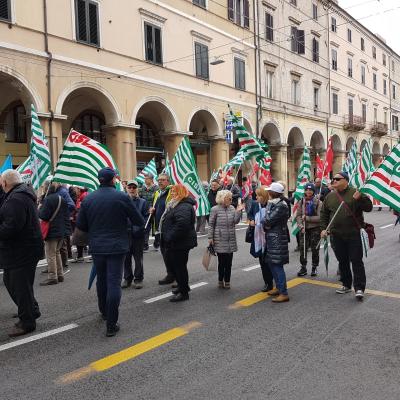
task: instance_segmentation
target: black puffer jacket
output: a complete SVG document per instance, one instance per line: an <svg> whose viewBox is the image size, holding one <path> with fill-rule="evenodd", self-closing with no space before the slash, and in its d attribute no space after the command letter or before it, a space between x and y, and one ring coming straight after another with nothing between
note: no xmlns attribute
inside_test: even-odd
<svg viewBox="0 0 400 400"><path fill-rule="evenodd" d="M161 241L164 247L171 249L182 250L186 250L191 249L197 246L197 236L195 230L195 225L196 217L194 209L195 202L191 197L187 197L179 202L175 207L166 211L162 224L161 237Z"/></svg>
<svg viewBox="0 0 400 400"><path fill-rule="evenodd" d="M0 209L0 268L8 269L32 266L32 263L36 263L43 254L43 242L37 213L36 200L36 196L32 189L23 183L14 187L11 191L6 194L3 204Z"/></svg>
<svg viewBox="0 0 400 400"><path fill-rule="evenodd" d="M287 228L287 223L289 216L289 210L285 201L282 199L276 203L269 201L267 205L266 216L264 222L264 226L266 241L266 247L264 255L267 263L282 265L289 263L288 239Z"/></svg>
<svg viewBox="0 0 400 400"><path fill-rule="evenodd" d="M55 193L46 196L41 207L39 211L39 218L45 221L49 221L55 212L57 208L60 198L61 200L61 204L60 208L52 222L50 224L49 232L47 236L46 240L51 239L60 239L65 237L70 234L70 225L69 218L70 212L69 212L67 203L61 196Z"/></svg>

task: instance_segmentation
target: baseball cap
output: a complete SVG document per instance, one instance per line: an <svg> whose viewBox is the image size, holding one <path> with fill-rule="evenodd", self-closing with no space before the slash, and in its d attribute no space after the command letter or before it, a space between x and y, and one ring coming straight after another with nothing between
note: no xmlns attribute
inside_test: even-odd
<svg viewBox="0 0 400 400"><path fill-rule="evenodd" d="M309 182L307 183L306 183L304 187L304 191L309 190L313 191L315 194L315 185L313 183Z"/></svg>
<svg viewBox="0 0 400 400"><path fill-rule="evenodd" d="M100 169L98 172L98 178L100 183L108 183L112 181L112 180L116 175L116 171L113 169L109 167L107 167Z"/></svg>
<svg viewBox="0 0 400 400"><path fill-rule="evenodd" d="M127 186L134 185L137 187L138 187L138 184L136 180L131 180L127 182Z"/></svg>
<svg viewBox="0 0 400 400"><path fill-rule="evenodd" d="M284 189L283 185L277 182L272 182L270 186L266 188L266 190L275 192L276 193L282 194L284 193Z"/></svg>

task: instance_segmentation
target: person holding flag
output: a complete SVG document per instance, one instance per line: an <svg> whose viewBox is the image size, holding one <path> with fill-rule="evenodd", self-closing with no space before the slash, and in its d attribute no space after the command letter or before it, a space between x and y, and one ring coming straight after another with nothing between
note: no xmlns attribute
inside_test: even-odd
<svg viewBox="0 0 400 400"><path fill-rule="evenodd" d="M364 224L363 212L370 212L373 208L372 202L366 195L362 194L356 189L349 186L349 173L342 171L334 175L332 182L333 191L326 198L323 204L321 212L321 239L330 235L333 250L339 263L339 268L341 279L343 286L335 291L336 293L343 294L351 292L352 284L354 287L356 299L363 300L366 283L366 278L363 260L363 252L360 231ZM352 266L353 274L350 268L350 262Z"/></svg>

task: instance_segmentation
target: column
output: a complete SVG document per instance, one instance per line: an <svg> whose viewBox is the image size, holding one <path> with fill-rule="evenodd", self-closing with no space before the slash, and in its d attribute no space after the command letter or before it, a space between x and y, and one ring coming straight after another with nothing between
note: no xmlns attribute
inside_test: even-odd
<svg viewBox="0 0 400 400"><path fill-rule="evenodd" d="M271 168L271 172L273 179L277 181L280 180L285 182L288 184L287 180L288 176L287 171L288 173L288 163L287 150L288 144L283 144L279 146L271 146L271 150L272 154L271 155L272 159Z"/></svg>
<svg viewBox="0 0 400 400"><path fill-rule="evenodd" d="M45 135L48 141L50 151L52 155L53 169L55 169L57 165L58 161L64 145L63 130L63 121L67 119L67 116L62 115L54 116L52 121L50 120L50 116L46 115L47 116L38 116ZM52 137L50 137L50 123L52 128ZM66 132L67 137L68 132Z"/></svg>
<svg viewBox="0 0 400 400"><path fill-rule="evenodd" d="M165 152L165 156L168 154L169 159L172 160L176 152L184 137L188 135L188 132L166 132L162 134L160 135L162 135Z"/></svg>
<svg viewBox="0 0 400 400"><path fill-rule="evenodd" d="M106 134L107 146L110 150L119 171L122 180L129 180L137 176L136 163L136 132L137 126L124 126L120 125L118 126L107 126L103 127L104 131Z"/></svg>
<svg viewBox="0 0 400 400"><path fill-rule="evenodd" d="M225 137L218 137L212 138L211 147L211 170L217 170L220 166L224 166L229 160L229 144L226 142Z"/></svg>
<svg viewBox="0 0 400 400"><path fill-rule="evenodd" d="M341 171L346 158L346 151L340 150L335 150L334 152L333 167L332 165L333 174L334 174Z"/></svg>

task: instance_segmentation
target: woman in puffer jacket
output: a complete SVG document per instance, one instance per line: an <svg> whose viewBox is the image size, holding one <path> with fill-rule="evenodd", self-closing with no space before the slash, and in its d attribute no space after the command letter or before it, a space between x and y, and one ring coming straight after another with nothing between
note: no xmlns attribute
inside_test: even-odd
<svg viewBox="0 0 400 400"><path fill-rule="evenodd" d="M209 243L213 245L218 257L218 288L230 289L230 282L233 253L237 251L237 245L235 225L239 223L244 205L240 204L236 209L232 206L232 193L228 190L222 190L217 193L216 200L217 205L211 209L209 221L209 230L208 235Z"/></svg>
<svg viewBox="0 0 400 400"><path fill-rule="evenodd" d="M284 265L289 263L288 238L287 229L287 222L289 218L289 210L287 205L283 198L284 188L280 183L273 182L268 189L270 200L268 201L264 223L265 238L266 240L264 256L272 273L277 288L267 292L270 296L274 296L272 302L277 303L289 301Z"/></svg>

